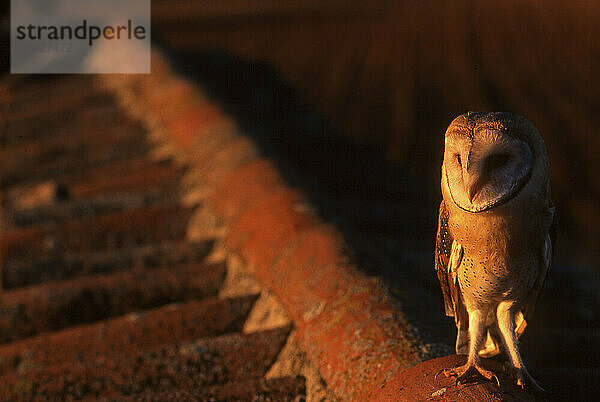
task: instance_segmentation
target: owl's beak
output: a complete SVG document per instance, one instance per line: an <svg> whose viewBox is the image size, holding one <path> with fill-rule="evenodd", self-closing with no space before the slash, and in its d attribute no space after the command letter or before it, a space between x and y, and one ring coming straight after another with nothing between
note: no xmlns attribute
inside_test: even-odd
<svg viewBox="0 0 600 402"><path fill-rule="evenodd" d="M484 183L483 177L479 175L469 175L466 185L466 191L468 198L471 203L481 188Z"/></svg>

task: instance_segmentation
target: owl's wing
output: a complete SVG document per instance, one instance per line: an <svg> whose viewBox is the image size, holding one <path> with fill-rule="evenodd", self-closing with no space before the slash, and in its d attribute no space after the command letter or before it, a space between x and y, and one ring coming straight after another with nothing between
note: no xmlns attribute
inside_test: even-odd
<svg viewBox="0 0 600 402"><path fill-rule="evenodd" d="M535 282L523 304L521 310L516 317L516 333L518 337L523 333L527 325L528 320L532 314L540 292L542 288L551 265L554 251L554 247L556 243L556 219L554 213L554 208L552 205L550 209L553 219L550 229L545 241L540 250L538 260L539 271Z"/></svg>
<svg viewBox="0 0 600 402"><path fill-rule="evenodd" d="M450 288L450 281L448 269L453 239L450 234L448 228L448 213L445 207L444 201L442 201L439 210L438 227L436 236L435 255L435 268L438 279L439 280L444 300L445 310L447 316L455 316L453 303Z"/></svg>
<svg viewBox="0 0 600 402"><path fill-rule="evenodd" d="M448 212L442 200L439 211L438 228L436 237L435 258L435 267L443 295L446 315L455 317L457 325L461 319L465 310L459 290L459 286L456 274L456 270L460 264L462 258L463 250L461 245L453 240L448 227Z"/></svg>

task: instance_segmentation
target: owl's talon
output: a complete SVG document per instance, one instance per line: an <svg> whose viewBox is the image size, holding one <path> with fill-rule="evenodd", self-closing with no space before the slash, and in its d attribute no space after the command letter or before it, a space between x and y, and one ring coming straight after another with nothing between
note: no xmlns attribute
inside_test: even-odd
<svg viewBox="0 0 600 402"><path fill-rule="evenodd" d="M500 387L500 383L498 377L492 372L483 368L477 364L471 364L467 363L467 364L450 369L442 370L436 374L436 378L440 373L444 373L445 377L455 377L455 386L460 384L468 378L469 378L474 371L478 372L481 376L491 381L495 381L498 387Z"/></svg>
<svg viewBox="0 0 600 402"><path fill-rule="evenodd" d="M516 380L516 385L522 389L526 388L525 387L525 383L528 382L533 388L533 389L539 393L546 393L547 391L537 383L529 373L524 369L512 368L512 375Z"/></svg>
<svg viewBox="0 0 600 402"><path fill-rule="evenodd" d="M444 374L445 377L456 377L459 375L456 371L461 368L461 366L457 366L457 367L449 369L442 369L437 372L434 377L436 379L440 374Z"/></svg>

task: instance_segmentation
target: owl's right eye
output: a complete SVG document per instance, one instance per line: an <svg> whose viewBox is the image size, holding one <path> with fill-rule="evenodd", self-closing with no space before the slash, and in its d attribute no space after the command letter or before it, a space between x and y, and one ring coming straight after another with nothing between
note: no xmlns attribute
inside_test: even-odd
<svg viewBox="0 0 600 402"><path fill-rule="evenodd" d="M460 154L456 154L456 160L459 166L462 166L462 163Z"/></svg>

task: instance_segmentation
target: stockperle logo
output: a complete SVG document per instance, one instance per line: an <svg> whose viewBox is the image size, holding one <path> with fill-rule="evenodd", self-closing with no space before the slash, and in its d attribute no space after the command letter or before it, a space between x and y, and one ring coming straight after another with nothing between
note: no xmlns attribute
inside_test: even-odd
<svg viewBox="0 0 600 402"><path fill-rule="evenodd" d="M150 73L150 0L11 0L11 73Z"/></svg>

